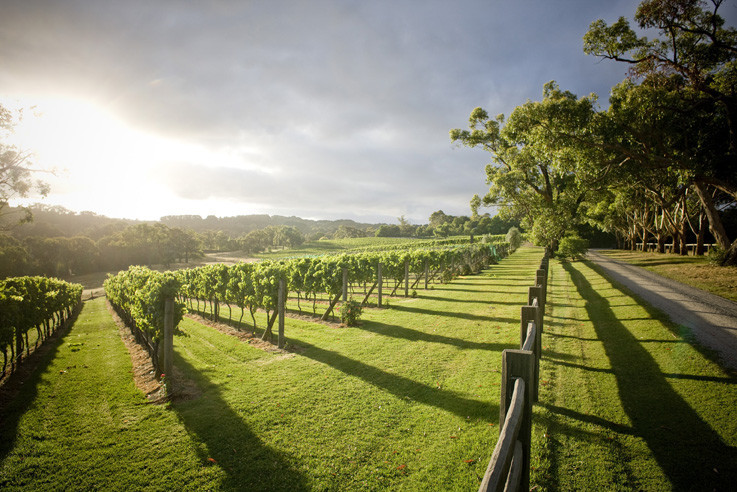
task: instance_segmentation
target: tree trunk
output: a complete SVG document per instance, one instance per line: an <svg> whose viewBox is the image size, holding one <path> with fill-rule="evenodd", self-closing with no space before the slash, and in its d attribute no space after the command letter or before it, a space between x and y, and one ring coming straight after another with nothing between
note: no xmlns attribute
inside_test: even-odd
<svg viewBox="0 0 737 492"><path fill-rule="evenodd" d="M703 256L705 248L704 243L706 230L705 223L705 215L702 211L699 215L699 229L697 237L697 243L695 253L695 255Z"/></svg>
<svg viewBox="0 0 737 492"><path fill-rule="evenodd" d="M708 219L710 231L715 238L719 246L725 250L730 248L730 243L725 229L712 198L705 185L696 181L694 183L694 187L701 202Z"/></svg>

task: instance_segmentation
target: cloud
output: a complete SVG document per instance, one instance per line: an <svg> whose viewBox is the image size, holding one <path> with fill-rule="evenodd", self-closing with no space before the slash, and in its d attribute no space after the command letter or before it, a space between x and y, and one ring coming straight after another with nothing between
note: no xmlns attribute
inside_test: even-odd
<svg viewBox="0 0 737 492"><path fill-rule="evenodd" d="M606 101L606 91L624 76L624 67L600 62L583 54L581 39L591 21L601 17L611 21L620 15L633 16L637 0L602 3L587 0L502 2L483 0L409 2L316 0L311 2L214 0L209 2L150 1L5 0L0 19L0 85L12 94L64 94L91 99L139 130L205 147L214 155L229 153L234 161L226 164L199 159L163 161L152 168L152 175L165 181L175 195L191 201L225 197L232 203L257 204L267 210L331 216L352 213L387 217L405 214L419 222L440 208L449 213L467 213L470 196L485 192L483 168L489 159L477 151L453 148L447 135L451 128L464 127L471 109L482 105L492 114L507 113L527 99L540 99L543 83L555 78L563 88L582 95L596 90Z"/></svg>

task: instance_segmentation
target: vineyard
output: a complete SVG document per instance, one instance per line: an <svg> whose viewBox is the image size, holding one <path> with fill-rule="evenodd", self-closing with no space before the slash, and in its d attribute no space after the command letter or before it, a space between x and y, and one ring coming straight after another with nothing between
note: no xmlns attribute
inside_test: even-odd
<svg viewBox="0 0 737 492"><path fill-rule="evenodd" d="M3 363L2 376L5 376L9 360L14 366L20 363L25 348L26 356L30 355L31 345L36 347L47 339L71 317L74 309L81 302L82 286L52 278L27 276L10 278L0 281L0 347L3 353ZM35 333L30 332L35 329Z"/></svg>
<svg viewBox="0 0 737 492"><path fill-rule="evenodd" d="M248 310L252 323L251 327L254 334L258 328L256 313L260 311L266 314L262 339L272 342L273 328L280 306L303 314L303 301L311 304L312 314L316 316L319 302L321 319L326 319L334 310L341 296L344 302L354 301L353 296L360 292L363 304L367 303L375 290L380 307L384 278L394 283L390 296L395 294L404 281L404 297L424 278L425 290L432 279L447 282L461 274L477 273L483 268L507 255L508 245L498 238L496 244L463 244L455 240L423 242L421 248L381 251L373 251L238 264L230 266L218 264L171 272L156 272L144 267L136 266L107 279L104 287L111 304L149 353L157 373L161 373L161 343L164 333L165 299L177 297L180 301L174 306L173 325L177 325L182 318L186 304L191 312L206 313L216 321L220 319L221 302L229 308L228 318L232 321L232 305L240 309L239 326ZM284 347L282 319L279 334L279 346ZM410 276L415 279L410 288Z"/></svg>

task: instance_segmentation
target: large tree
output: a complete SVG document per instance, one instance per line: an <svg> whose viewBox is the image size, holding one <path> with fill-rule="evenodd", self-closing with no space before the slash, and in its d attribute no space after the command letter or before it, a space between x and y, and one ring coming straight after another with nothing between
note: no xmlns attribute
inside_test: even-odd
<svg viewBox="0 0 737 492"><path fill-rule="evenodd" d="M559 240L581 221L580 208L587 195L599 188L611 165L601 147L592 144L596 99L594 95L580 98L550 82L544 86L542 101L529 101L513 110L508 119L503 114L491 119L485 110L476 107L470 115L468 130L455 129L450 132L451 140L472 147L480 147L490 153L492 162L486 166L487 183L491 186L483 199L484 205L497 205L503 217L521 218L524 227L530 231L537 242L555 248Z"/></svg>
<svg viewBox="0 0 737 492"><path fill-rule="evenodd" d="M650 162L657 160L668 166L674 166L685 174L701 203L709 222L710 228L720 246L727 250L724 264L737 264L737 237L731 242L720 219L714 199L720 192L733 202L737 201L737 30L726 26L718 11L724 0L646 0L641 3L634 17L640 28L654 30L659 34L653 39L638 35L623 17L609 26L602 20L593 22L584 38L584 51L590 54L629 64L631 80L641 80L646 87L656 87L663 80L672 86L663 97L649 99L656 102L656 110L661 112L665 108L681 120L699 121L699 115L709 115L714 121L705 123L710 127L711 137L697 126L679 128L681 141L675 141L678 154L663 152L663 148L646 149L650 152ZM694 130L704 141L697 141L691 136ZM719 130L720 120L724 122L724 133ZM670 136L678 136L677 132L671 131Z"/></svg>

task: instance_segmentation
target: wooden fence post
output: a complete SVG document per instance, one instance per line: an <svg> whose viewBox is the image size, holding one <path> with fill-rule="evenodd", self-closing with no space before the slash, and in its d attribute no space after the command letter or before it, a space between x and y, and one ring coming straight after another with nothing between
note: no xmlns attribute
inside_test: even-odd
<svg viewBox="0 0 737 492"><path fill-rule="evenodd" d="M378 263L377 272L378 294L378 307L382 307L382 288L383 284L382 273L382 263L380 262Z"/></svg>
<svg viewBox="0 0 737 492"><path fill-rule="evenodd" d="M285 328L285 317L286 281L283 277L279 279L278 302L278 348L284 348L285 342L284 330Z"/></svg>
<svg viewBox="0 0 737 492"><path fill-rule="evenodd" d="M544 310L546 304L547 294L547 270L542 269L538 269L536 273L536 285L542 287L542 302L538 302L543 310Z"/></svg>
<svg viewBox="0 0 737 492"><path fill-rule="evenodd" d="M518 440L521 441L523 453L522 468L522 477L520 490L529 490L530 455L531 441L532 399L532 380L535 361L533 353L529 351L508 349L503 351L502 358L502 371L499 426L503 425L511 399L514 388L514 379L521 378L525 381L525 394L523 416L523 421L519 433Z"/></svg>
<svg viewBox="0 0 737 492"><path fill-rule="evenodd" d="M539 362L541 345L541 327L537 324L540 317L540 308L533 306L523 306L521 309L521 337L520 348L524 345L526 337L528 325L530 321L534 322L536 326L535 333L535 338L532 346L532 350L534 357L533 378L526 382L531 389L532 401L538 401Z"/></svg>
<svg viewBox="0 0 737 492"><path fill-rule="evenodd" d="M342 300L344 303L347 302L348 290L348 269L345 267L343 267L342 272L343 277L342 279L343 287Z"/></svg>
<svg viewBox="0 0 737 492"><path fill-rule="evenodd" d="M405 260L405 297L409 297L409 260Z"/></svg>
<svg viewBox="0 0 737 492"><path fill-rule="evenodd" d="M425 260L424 267L424 289L427 290L428 288L429 267L428 261L429 260Z"/></svg>
<svg viewBox="0 0 737 492"><path fill-rule="evenodd" d="M172 377L173 361L173 343L174 321L174 298L165 298L164 322L163 345L163 359L162 370L168 380Z"/></svg>

